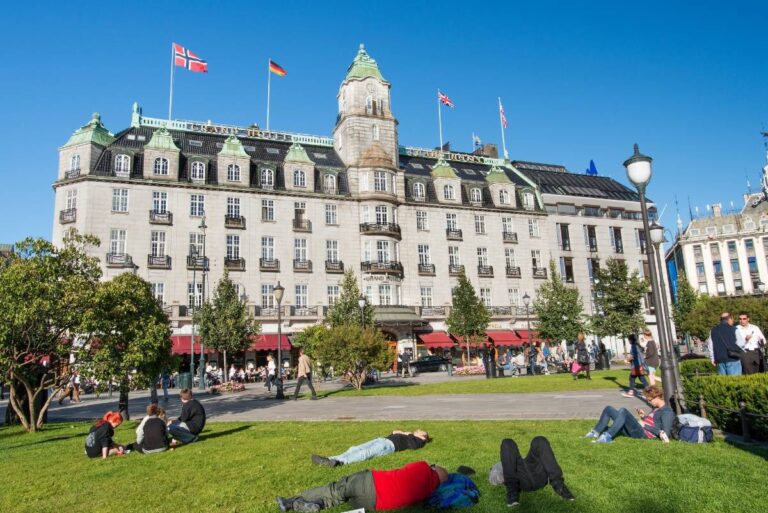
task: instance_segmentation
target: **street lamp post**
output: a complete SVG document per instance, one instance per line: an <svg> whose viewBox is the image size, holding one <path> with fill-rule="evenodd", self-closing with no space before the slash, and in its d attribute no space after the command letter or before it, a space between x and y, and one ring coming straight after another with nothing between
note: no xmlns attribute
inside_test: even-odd
<svg viewBox="0 0 768 513"><path fill-rule="evenodd" d="M277 323L277 330L278 340L277 345L278 353L278 363L276 371L277 372L276 399L280 400L284 399L283 382L283 375L281 346L282 330L281 332L282 314L281 304L285 288L281 286L279 280L278 283L273 290L273 294L278 306L277 311L278 316Z"/></svg>
<svg viewBox="0 0 768 513"><path fill-rule="evenodd" d="M198 254L197 247L194 245L191 249L191 254L193 261L193 271L192 310L191 338L190 347L190 388L194 388L195 364L195 353L194 349L195 333L195 316L197 309L197 294L196 271L197 258Z"/></svg>
<svg viewBox="0 0 768 513"><path fill-rule="evenodd" d="M208 269L206 257L206 232L207 226L205 222L205 215L203 215L199 228L202 232L203 236L203 245L202 260L203 264L202 291L201 290L202 301L205 302L205 289L207 274L207 269ZM199 390L204 391L206 388L206 382L204 354L204 342L201 336L201 344L199 364Z"/></svg>
<svg viewBox="0 0 768 513"><path fill-rule="evenodd" d="M361 326L364 330L365 328L365 320L364 311L366 304L367 301L364 295L361 294L359 298L358 299L358 305L360 309L361 321Z"/></svg>
<svg viewBox="0 0 768 513"><path fill-rule="evenodd" d="M526 309L526 315L528 336L529 356L531 353L532 337L529 311L530 297L526 292L522 298ZM531 371L533 372L533 367L531 367ZM529 362L526 362L527 366Z"/></svg>
<svg viewBox="0 0 768 513"><path fill-rule="evenodd" d="M633 155L623 163L628 178L638 190L640 201L644 235L646 242L644 250L647 256L651 278L652 296L657 321L661 353L661 369L665 400L669 403L670 398L677 395L677 387L673 368L674 364L671 352L671 345L668 340L668 330L666 324L667 320L663 314L662 299L652 244L648 243L651 239L649 227L648 213L645 195L646 188L652 177L651 158L640 153L636 143ZM680 409L680 398L676 397L675 405L676 409Z"/></svg>

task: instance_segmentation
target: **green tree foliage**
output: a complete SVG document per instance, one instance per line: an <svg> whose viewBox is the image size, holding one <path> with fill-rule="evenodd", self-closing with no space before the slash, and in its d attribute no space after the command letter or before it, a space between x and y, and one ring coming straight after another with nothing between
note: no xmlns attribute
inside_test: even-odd
<svg viewBox="0 0 768 513"><path fill-rule="evenodd" d="M326 317L326 323L333 327L339 326L345 324L354 324L361 325L361 310L358 302L360 298L361 294L355 275L351 270L347 270L344 274L341 284L339 298L333 305L329 307ZM363 310L363 325L367 327L373 326L374 310L372 305L367 304Z"/></svg>
<svg viewBox="0 0 768 513"><path fill-rule="evenodd" d="M693 308L686 317L685 327L689 334L706 340L712 327L719 323L720 315L724 312L729 312L735 319L737 314L743 311L748 313L750 317L750 322L764 329L768 326L768 302L762 297L751 296L731 297L714 297L706 295L701 295Z"/></svg>
<svg viewBox="0 0 768 513"><path fill-rule="evenodd" d="M250 337L259 333L261 326L249 315L245 303L238 296L236 287L229 277L226 270L223 277L218 283L211 301L206 301L203 305L195 314L195 320L198 325L201 339L207 346L224 353L224 365L225 381L227 378L227 353L243 351L250 345Z"/></svg>
<svg viewBox="0 0 768 513"><path fill-rule="evenodd" d="M678 274L676 299L672 307L673 319L678 333L690 333L690 316L698 301L698 294L688 281L685 274Z"/></svg>
<svg viewBox="0 0 768 513"><path fill-rule="evenodd" d="M42 239L27 239L17 244L17 254L10 256L0 268L0 378L10 385L10 406L25 429L32 433L41 427L54 393L44 400L45 391L51 387L56 393L65 387L68 379L70 353L80 354L84 348L72 343L74 335L83 331L83 315L92 310L101 272L97 258L87 256L87 249L100 245L96 237L79 235L73 231L66 236L62 248Z"/></svg>
<svg viewBox="0 0 768 513"><path fill-rule="evenodd" d="M314 341L312 351L314 357L325 365L331 365L337 375L344 375L356 389L363 388L366 376L371 369L384 370L392 364L392 355L387 341L379 330L370 328L364 329L357 324L348 323L328 328L324 327L315 328L311 336Z"/></svg>
<svg viewBox="0 0 768 513"><path fill-rule="evenodd" d="M324 325L314 325L306 328L294 335L292 342L293 346L304 348L306 354L313 358L317 358L316 353L318 348L323 342L328 332L328 327Z"/></svg>
<svg viewBox="0 0 768 513"><path fill-rule="evenodd" d="M486 307L476 294L474 289L463 270L458 279L458 284L452 293L452 307L446 323L451 333L460 336L467 346L467 365L470 361L469 344L479 342L481 338L485 336L486 329L490 321L490 315Z"/></svg>
<svg viewBox="0 0 768 513"><path fill-rule="evenodd" d="M618 259L609 258L603 266L594 274L597 280L594 285L595 301L597 313L591 317L592 330L599 336L608 336L625 337L630 334L637 334L644 326L644 321L641 300L648 290L649 285L647 281L639 277L638 271L633 271L630 275L626 262Z"/></svg>
<svg viewBox="0 0 768 513"><path fill-rule="evenodd" d="M575 340L578 333L585 330L585 326L582 301L576 288L565 286L559 274L556 270L554 262L550 260L550 279L539 288L537 296L533 303L533 309L537 317L536 327L538 328L541 337L557 342L564 340L569 341Z"/></svg>

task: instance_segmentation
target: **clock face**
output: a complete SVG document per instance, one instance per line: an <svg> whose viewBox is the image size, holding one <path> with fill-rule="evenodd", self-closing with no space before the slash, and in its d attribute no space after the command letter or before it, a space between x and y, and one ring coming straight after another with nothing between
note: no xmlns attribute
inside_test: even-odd
<svg viewBox="0 0 768 513"><path fill-rule="evenodd" d="M374 92L374 85L369 83L367 86L367 91L370 93Z"/></svg>

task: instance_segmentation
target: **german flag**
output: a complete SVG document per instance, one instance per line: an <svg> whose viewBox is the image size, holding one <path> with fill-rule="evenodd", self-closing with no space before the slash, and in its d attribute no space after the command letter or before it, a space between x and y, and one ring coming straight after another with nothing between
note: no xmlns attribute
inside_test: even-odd
<svg viewBox="0 0 768 513"><path fill-rule="evenodd" d="M279 76L284 76L287 74L286 70L276 63L270 59L269 62L269 71L278 75Z"/></svg>

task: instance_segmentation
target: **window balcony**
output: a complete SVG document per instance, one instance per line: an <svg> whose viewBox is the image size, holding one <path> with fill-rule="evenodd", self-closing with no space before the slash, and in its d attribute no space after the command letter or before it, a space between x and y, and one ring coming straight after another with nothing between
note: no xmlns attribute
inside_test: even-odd
<svg viewBox="0 0 768 513"><path fill-rule="evenodd" d="M131 256L127 254L123 253L107 253L106 258L107 267L114 268L133 268L134 264Z"/></svg>
<svg viewBox="0 0 768 513"><path fill-rule="evenodd" d="M344 266L343 262L339 261L335 261L325 260L325 269L327 273L344 273Z"/></svg>
<svg viewBox="0 0 768 513"><path fill-rule="evenodd" d="M514 315L513 307L507 306L489 306L488 309L490 316L495 318L502 317L509 317Z"/></svg>
<svg viewBox="0 0 768 513"><path fill-rule="evenodd" d="M305 232L312 233L312 224L310 220L304 219L293 219L293 230L297 232Z"/></svg>
<svg viewBox="0 0 768 513"><path fill-rule="evenodd" d="M399 225L394 223L360 223L360 231L362 234L377 235L385 235L394 237L400 240L401 236L401 230Z"/></svg>
<svg viewBox="0 0 768 513"><path fill-rule="evenodd" d="M506 269L506 276L509 278L521 278L521 270L519 266L507 266Z"/></svg>
<svg viewBox="0 0 768 513"><path fill-rule="evenodd" d="M458 229L453 229L449 228L447 229L446 230L446 234L447 240L463 241L463 235L462 230Z"/></svg>
<svg viewBox="0 0 768 513"><path fill-rule="evenodd" d="M77 208L71 208L69 209L61 210L59 214L59 218L60 224L68 224L76 221Z"/></svg>
<svg viewBox="0 0 768 513"><path fill-rule="evenodd" d="M150 254L147 261L147 267L151 269L171 269L171 257L168 255L159 256L155 256Z"/></svg>
<svg viewBox="0 0 768 513"><path fill-rule="evenodd" d="M293 270L296 272L300 272L311 273L313 269L311 260L295 259L293 261Z"/></svg>
<svg viewBox="0 0 768 513"><path fill-rule="evenodd" d="M435 265L433 264L420 264L422 263L418 264L418 275L434 276L435 274Z"/></svg>
<svg viewBox="0 0 768 513"><path fill-rule="evenodd" d="M533 272L533 278L536 279L546 279L547 277L547 269L545 268L534 267L532 270Z"/></svg>
<svg viewBox="0 0 768 513"><path fill-rule="evenodd" d="M260 271L265 272L279 272L280 268L280 263L278 259L260 258L259 263Z"/></svg>
<svg viewBox="0 0 768 513"><path fill-rule="evenodd" d="M449 275L452 276L457 276L461 275L464 271L464 266L462 265L449 265Z"/></svg>
<svg viewBox="0 0 768 513"><path fill-rule="evenodd" d="M194 255L187 255L187 270L194 270L207 271L209 267L209 261L207 257L200 256Z"/></svg>
<svg viewBox="0 0 768 513"><path fill-rule="evenodd" d="M245 271L245 259L241 257L232 258L226 257L224 260L224 266L226 270L233 271Z"/></svg>
<svg viewBox="0 0 768 513"><path fill-rule="evenodd" d="M446 307L421 307L421 316L427 318L438 318L445 317L446 313Z"/></svg>
<svg viewBox="0 0 768 513"><path fill-rule="evenodd" d="M478 273L479 277L493 277L494 273L493 272L493 266L482 265L478 265L477 268Z"/></svg>
<svg viewBox="0 0 768 513"><path fill-rule="evenodd" d="M254 306L254 317L278 317L278 309L275 307L268 307Z"/></svg>
<svg viewBox="0 0 768 513"><path fill-rule="evenodd" d="M424 202L426 201L426 197L424 196L413 196L411 199L416 202Z"/></svg>
<svg viewBox="0 0 768 513"><path fill-rule="evenodd" d="M503 232L503 242L508 243L518 243L518 236L516 232Z"/></svg>
<svg viewBox="0 0 768 513"><path fill-rule="evenodd" d="M225 218L225 228L238 229L246 229L246 221L244 216L240 216L226 215Z"/></svg>
<svg viewBox="0 0 768 513"><path fill-rule="evenodd" d="M81 173L81 168L76 168L78 169L72 169L65 171L65 178L68 179L73 179L79 177Z"/></svg>
<svg viewBox="0 0 768 513"><path fill-rule="evenodd" d="M171 225L173 224L173 216L171 212L165 211L153 210L149 210L149 220L150 224Z"/></svg>
<svg viewBox="0 0 768 513"><path fill-rule="evenodd" d="M364 272L386 274L390 274L402 277L403 275L403 268L401 263L396 261L383 262L369 261L361 262L361 270Z"/></svg>
<svg viewBox="0 0 768 513"><path fill-rule="evenodd" d="M116 169L114 172L115 176L121 178L130 178L130 170L120 169Z"/></svg>
<svg viewBox="0 0 768 513"><path fill-rule="evenodd" d="M292 306L291 309L291 316L296 317L318 317L318 307L316 306L311 307L305 306Z"/></svg>

